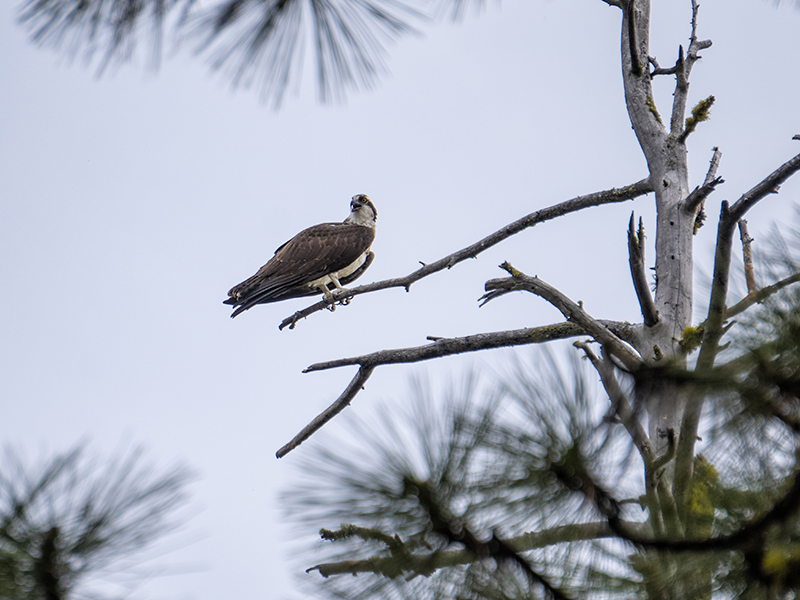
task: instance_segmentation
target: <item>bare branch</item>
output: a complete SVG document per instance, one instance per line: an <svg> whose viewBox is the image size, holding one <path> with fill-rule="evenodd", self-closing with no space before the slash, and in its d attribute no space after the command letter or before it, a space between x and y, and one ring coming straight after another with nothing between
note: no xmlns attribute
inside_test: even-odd
<svg viewBox="0 0 800 600"><path fill-rule="evenodd" d="M748 210L767 195L778 193L780 185L800 169L800 154L782 165L753 188L744 194L731 208L731 219L735 222L742 218Z"/></svg>
<svg viewBox="0 0 800 600"><path fill-rule="evenodd" d="M754 304L761 302L773 294L792 284L800 281L800 273L796 273L772 285L763 288L755 292L750 294L739 302L726 310L725 315L726 320L743 312Z"/></svg>
<svg viewBox="0 0 800 600"><path fill-rule="evenodd" d="M754 294L758 291L755 279L751 244L752 245L753 239L749 234L747 226L747 221L741 218L738 222L740 234L740 239L742 244L743 260L745 278L748 291L748 296Z"/></svg>
<svg viewBox="0 0 800 600"><path fill-rule="evenodd" d="M339 413L347 407L355 396L362 388L373 372L374 367L368 366L361 368L345 390L333 404L310 423L288 443L278 450L276 457L281 458L297 447L306 440Z"/></svg>
<svg viewBox="0 0 800 600"><path fill-rule="evenodd" d="M697 17L699 6L696 0L692 0L692 13L690 43L684 59L683 47L679 47L679 57L676 66L676 87L672 110L670 130L672 136L680 136L681 142L685 141L687 134L684 130L684 118L686 110L690 75L695 62L700 58L699 51L708 48L713 44L710 40L697 40Z"/></svg>
<svg viewBox="0 0 800 600"><path fill-rule="evenodd" d="M800 169L800 154L782 165L753 188L746 193L731 207L723 200L719 220L711 295L709 303L708 315L704 323L704 332L696 368L701 371L711 369L719 350L719 342L725 330L723 324L728 312L726 306L730 267L733 232L736 224L750 208L770 193L777 193L779 185ZM688 482L691 478L698 427L704 403L704 396L698 395L687 404L682 420L676 462L675 480Z"/></svg>
<svg viewBox="0 0 800 600"><path fill-rule="evenodd" d="M655 472L664 467L675 457L676 451L676 434L674 429L670 428L667 432L667 437L668 443L666 451L652 463L652 468Z"/></svg>
<svg viewBox="0 0 800 600"><path fill-rule="evenodd" d="M648 60L653 67L653 69L650 73L651 80L658 75L664 75L675 74L677 69L677 65L667 69L661 68L656 58L648 56Z"/></svg>
<svg viewBox="0 0 800 600"><path fill-rule="evenodd" d="M677 90L685 94L688 90L688 83L686 74L686 70L683 46L679 45L678 57L675 65L676 85Z"/></svg>
<svg viewBox="0 0 800 600"><path fill-rule="evenodd" d="M639 452L646 467L653 461L653 451L647 435L635 412L631 408L627 398L620 387L614 373L614 368L608 359L604 360L597 357L589 346L582 342L574 342L575 346L583 351L600 376L602 384L609 398L611 405L609 415L617 415L625 427Z"/></svg>
<svg viewBox="0 0 800 600"><path fill-rule="evenodd" d="M736 224L752 206L769 194L777 192L780 185L800 169L800 153L782 165L753 188L744 194L733 206L729 207L727 202L722 203L718 232L712 291L710 301L703 342L698 360L698 368L708 368L713 365L722 331L728 287L733 230Z"/></svg>
<svg viewBox="0 0 800 600"><path fill-rule="evenodd" d="M684 210L688 213L692 213L702 205L707 197L713 192L716 186L724 183L724 179L718 177L703 185L696 188L688 195L684 204Z"/></svg>
<svg viewBox="0 0 800 600"><path fill-rule="evenodd" d="M716 179L716 174L721 160L722 154L718 147L716 146L712 148L713 153L705 179L703 184L704 186L709 184Z"/></svg>
<svg viewBox="0 0 800 600"><path fill-rule="evenodd" d="M631 72L636 78L642 74L642 67L640 58L636 32L636 15L635 0L629 0L625 12L628 23L628 36L631 65Z"/></svg>
<svg viewBox="0 0 800 600"><path fill-rule="evenodd" d="M598 321L592 317L580 306L555 288L535 277L531 277L517 270L506 261L501 267L513 276L509 278L488 280L485 285L487 292L482 298L484 304L489 301L512 291L528 291L541 297L560 310L568 320L576 323L583 327L587 334L606 347L631 372L635 372L642 364L642 359L634 350Z"/></svg>
<svg viewBox="0 0 800 600"><path fill-rule="evenodd" d="M326 308L332 303L352 298L357 295L395 287L402 287L408 290L413 283L431 274L450 268L467 259L473 258L507 238L539 223L590 207L630 200L654 191L648 178L621 188L614 188L577 197L534 212L514 222L473 244L432 263L426 264L421 268L403 277L384 280L346 290L334 291L332 300L328 301L323 300L295 313L280 324L279 329L288 327L292 330L299 320Z"/></svg>
<svg viewBox="0 0 800 600"><path fill-rule="evenodd" d="M703 185L692 191L686 199L683 206L685 211L690 214L696 214L695 219L694 234L702 227L706 217L704 206L705 200L715 189L717 185L724 183L724 180L720 177L716 177L717 172L721 158L721 153L718 147L714 147L711 161Z"/></svg>
<svg viewBox="0 0 800 600"><path fill-rule="evenodd" d="M302 372L306 373L353 365L359 365L363 367L374 367L382 365L412 363L458 354L496 348L539 343L583 335L587 335L587 331L577 323L564 322L540 327L478 334L454 338L435 338L435 343L421 346L377 351L369 354L312 364ZM601 320L597 322L623 340L634 340L636 336L635 327L628 323Z"/></svg>
<svg viewBox="0 0 800 600"><path fill-rule="evenodd" d="M694 132L699 123L706 121L710 118L710 110L715 101L715 97L711 95L697 103L693 109L690 117L686 118L685 122L685 126L682 133L678 136L678 140L684 144L690 134Z"/></svg>
<svg viewBox="0 0 800 600"><path fill-rule="evenodd" d="M644 257L644 244L645 238L643 222L640 217L638 233L634 231L634 213L632 212L629 224L628 237L629 262L633 283L644 321L645 326L652 327L660 321L647 281Z"/></svg>
<svg viewBox="0 0 800 600"><path fill-rule="evenodd" d="M420 362L436 358L470 352L503 347L540 343L588 334L578 323L560 323L540 327L479 334L456 338L436 338L434 343L422 346L379 351L365 355L312 364L302 372L306 373L353 365L360 365L359 371L343 393L333 404L311 422L287 444L276 453L280 459L307 439L350 404L377 366L384 365ZM633 344L638 336L634 326L629 323L610 321L598 321L598 323L620 339Z"/></svg>

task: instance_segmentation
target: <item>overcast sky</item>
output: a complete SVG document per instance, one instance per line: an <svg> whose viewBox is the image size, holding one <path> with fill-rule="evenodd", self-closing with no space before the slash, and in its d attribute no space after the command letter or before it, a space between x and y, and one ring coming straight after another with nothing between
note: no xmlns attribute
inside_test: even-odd
<svg viewBox="0 0 800 600"><path fill-rule="evenodd" d="M0 5L0 392L4 406L0 439L36 459L88 438L92 451L109 453L126 444L143 444L158 465L184 461L201 475L192 488L194 517L173 545L179 548L156 563L167 572L142 584L132 597L200 600L294 598L292 574L301 570L284 549L295 533L282 526L278 491L295 474L296 455L277 461L273 453L339 394L355 372L342 370L302 375L301 370L313 362L389 348L423 344L427 335L448 336L553 323L562 319L557 311L531 295L515 294L477 308L485 280L502 275L497 266L503 259L559 288L599 318L638 321L639 315L628 271L625 232L632 209L646 218L650 262L655 234L652 196L620 205L596 208L530 229L474 260L415 284L409 294L397 289L359 297L347 308L315 314L292 331L276 329L282 319L311 302L307 299L257 307L232 321L222 302L228 289L256 271L284 241L311 224L345 219L352 194L369 193L379 211L376 259L361 283L404 274L473 242L527 213L581 194L636 182L647 172L624 108L618 55L620 13L599 0L509 0L459 24L430 24L421 36L403 39L389 48L388 73L373 91L350 94L346 104L320 106L308 84L277 113L259 103L256 92L232 92L201 63L183 54L165 61L158 75L145 74L144 56L104 78L31 45L14 21L14 1ZM800 150L800 75L800 10L759 0L704 0L698 36L714 40L691 75L690 106L712 93L716 96L711 122L701 124L689 141L692 186L701 184L714 145L724 152L719 173L727 182L709 199L707 224L696 238L697 265L709 272L720 200L737 197ZM377 371L349 410L365 413L380 402L404 402L409 375L424 372L443 381L479 364L500 364L504 353L447 359L423 366L388 367ZM689 0L654 10L652 50L663 66L670 65L689 35ZM773 221L788 222L800 194L797 177L748 216L757 246ZM661 114L668 114L673 82L665 78L656 85ZM695 305L702 311L707 301L698 285Z"/></svg>

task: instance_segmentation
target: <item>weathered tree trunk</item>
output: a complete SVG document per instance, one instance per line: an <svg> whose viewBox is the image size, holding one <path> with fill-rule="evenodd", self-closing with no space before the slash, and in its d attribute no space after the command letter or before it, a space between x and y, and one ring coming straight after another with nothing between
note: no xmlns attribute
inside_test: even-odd
<svg viewBox="0 0 800 600"><path fill-rule="evenodd" d="M648 59L650 15L650 0L639 0L624 6L621 48L623 76L626 103L632 125L648 164L652 186L655 191L657 215L656 244L656 279L655 306L660 320L653 326L644 325L639 350L644 360L651 364L668 361L685 365L685 357L679 345L684 329L691 324L693 263L692 254L694 215L682 210L682 204L689 192L686 143L679 138L683 130L682 114L673 116L672 131L667 130L657 110L653 96ZM656 388L648 390L646 399L651 443L658 453L666 447L666 432L670 429L678 430L683 406L677 390L672 386L662 384Z"/></svg>

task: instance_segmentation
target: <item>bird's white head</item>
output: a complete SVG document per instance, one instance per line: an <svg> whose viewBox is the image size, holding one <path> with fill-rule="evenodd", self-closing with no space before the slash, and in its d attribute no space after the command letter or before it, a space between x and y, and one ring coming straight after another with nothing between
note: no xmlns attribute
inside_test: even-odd
<svg viewBox="0 0 800 600"><path fill-rule="evenodd" d="M375 206L368 196L364 194L353 195L350 207L351 211L345 222L373 228L376 228L377 212Z"/></svg>

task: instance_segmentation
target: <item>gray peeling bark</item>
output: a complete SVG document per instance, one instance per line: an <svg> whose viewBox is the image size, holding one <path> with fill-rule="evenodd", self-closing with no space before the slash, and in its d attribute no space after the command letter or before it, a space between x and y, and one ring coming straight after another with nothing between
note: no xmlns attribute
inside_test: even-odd
<svg viewBox="0 0 800 600"><path fill-rule="evenodd" d="M650 0L634 0L624 7L621 50L625 99L632 125L648 164L651 184L655 192L657 213L656 246L656 275L655 308L659 318L653 326L643 326L642 342L637 348L646 363L652 364L668 360L684 366L686 359L679 345L684 329L691 324L694 214L682 210L682 204L689 193L686 145L681 138L683 118L671 119L681 131L668 131L662 121L654 101L648 63L650 12ZM683 402L674 386L666 383L640 391L646 399L649 418L649 434L654 448L659 453L667 446L666 433L671 428L677 430L683 408ZM678 76L679 88L683 85L680 96L685 96L686 79ZM679 60L676 67L683 70L685 61Z"/></svg>

